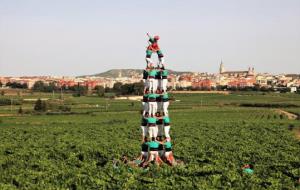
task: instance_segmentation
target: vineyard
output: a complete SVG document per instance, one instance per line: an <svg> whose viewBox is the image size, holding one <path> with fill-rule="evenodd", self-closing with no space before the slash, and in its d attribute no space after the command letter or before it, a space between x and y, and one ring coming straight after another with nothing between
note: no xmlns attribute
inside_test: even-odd
<svg viewBox="0 0 300 190"><path fill-rule="evenodd" d="M121 163L120 159L125 153L131 160L139 155L140 145L140 139L135 137L140 136L140 117L138 113L141 108L138 101L107 99L96 97L77 97L65 96L64 104L68 105L71 109L70 113L50 112L39 114L33 114L34 101L29 100L40 96L35 95L24 97L12 97L16 99L22 99L21 105L7 105L0 106L0 189L295 189L300 188L300 142L289 127L293 125L296 130L300 129L300 120L290 120L285 115L274 111L275 108L300 113L300 96L290 94L172 94L173 101L170 106L170 115L172 115L172 134L176 159L183 161L183 165L172 167L165 165L161 167L152 166L146 169L130 167ZM242 172L242 166L249 163L254 164L254 173L250 175ZM24 113L16 114L20 106ZM44 97L51 98L51 94Z"/></svg>

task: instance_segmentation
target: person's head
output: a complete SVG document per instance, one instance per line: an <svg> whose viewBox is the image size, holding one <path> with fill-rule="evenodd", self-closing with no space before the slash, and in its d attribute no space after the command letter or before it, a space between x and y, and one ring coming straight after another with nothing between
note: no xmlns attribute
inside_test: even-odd
<svg viewBox="0 0 300 190"><path fill-rule="evenodd" d="M157 139L154 137L153 136L151 140L154 141Z"/></svg>
<svg viewBox="0 0 300 190"><path fill-rule="evenodd" d="M157 35L153 37L155 38L154 39L157 41L161 38Z"/></svg>
<svg viewBox="0 0 300 190"><path fill-rule="evenodd" d="M158 112L154 115L156 115L156 117L160 117L161 116L160 112Z"/></svg>
<svg viewBox="0 0 300 190"><path fill-rule="evenodd" d="M246 166L245 164L243 168L244 168L247 169L245 168L253 169L254 169L254 168L253 164L246 164Z"/></svg>
<svg viewBox="0 0 300 190"><path fill-rule="evenodd" d="M144 140L144 142L148 142L148 139L145 135Z"/></svg>

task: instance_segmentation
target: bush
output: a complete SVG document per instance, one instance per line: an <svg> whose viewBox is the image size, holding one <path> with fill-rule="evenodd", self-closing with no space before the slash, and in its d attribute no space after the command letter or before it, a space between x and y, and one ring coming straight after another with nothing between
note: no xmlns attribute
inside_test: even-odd
<svg viewBox="0 0 300 190"><path fill-rule="evenodd" d="M61 105L57 108L61 111L66 112L70 112L71 111L71 107L69 106L63 105Z"/></svg>
<svg viewBox="0 0 300 190"><path fill-rule="evenodd" d="M45 101L43 101L39 98L36 102L34 108L35 111L41 112L45 112L47 109L47 105Z"/></svg>
<svg viewBox="0 0 300 190"><path fill-rule="evenodd" d="M0 106L11 105L21 105L22 103L22 99L15 99L5 98L1 98L0 101Z"/></svg>
<svg viewBox="0 0 300 190"><path fill-rule="evenodd" d="M23 114L23 110L22 107L19 107L18 112L18 114Z"/></svg>

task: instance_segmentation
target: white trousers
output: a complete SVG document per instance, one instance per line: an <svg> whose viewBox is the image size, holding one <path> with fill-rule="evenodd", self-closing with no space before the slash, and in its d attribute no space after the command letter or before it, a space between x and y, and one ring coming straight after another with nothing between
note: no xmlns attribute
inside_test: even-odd
<svg viewBox="0 0 300 190"><path fill-rule="evenodd" d="M149 126L148 129L148 131L150 139L154 137L155 139L157 137L158 129L158 127L156 126Z"/></svg>
<svg viewBox="0 0 300 190"><path fill-rule="evenodd" d="M149 91L151 92L155 92L157 87L155 86L156 84L155 85L156 81L154 78L150 78L148 79L149 83Z"/></svg>
<svg viewBox="0 0 300 190"><path fill-rule="evenodd" d="M157 110L157 102L148 102L149 106L149 115L155 116L154 115L156 114Z"/></svg>
<svg viewBox="0 0 300 190"><path fill-rule="evenodd" d="M169 101L167 102L162 102L163 106L162 104L164 114L166 115L164 116L168 116L168 113Z"/></svg>
<svg viewBox="0 0 300 190"><path fill-rule="evenodd" d="M150 155L148 156L150 156L149 161L155 161L155 158L159 156L158 151L150 151Z"/></svg>
<svg viewBox="0 0 300 190"><path fill-rule="evenodd" d="M170 130L170 126L165 126L164 129L164 134L166 138L170 138L170 133L169 135Z"/></svg>
<svg viewBox="0 0 300 190"><path fill-rule="evenodd" d="M162 89L165 93L167 90L167 86L168 80L166 79L162 79Z"/></svg>
<svg viewBox="0 0 300 190"><path fill-rule="evenodd" d="M143 116L145 116L145 113L148 112L149 112L149 103L147 102L142 102L142 104L143 108L142 106L143 112Z"/></svg>
<svg viewBox="0 0 300 190"><path fill-rule="evenodd" d="M156 92L158 87L158 80L156 78L154 81L153 92Z"/></svg>
<svg viewBox="0 0 300 190"><path fill-rule="evenodd" d="M144 85L144 90L148 89L149 87L149 80L147 79L143 79Z"/></svg>
<svg viewBox="0 0 300 190"><path fill-rule="evenodd" d="M148 132L148 127L146 126L141 126L142 131L142 135L143 137L147 136Z"/></svg>

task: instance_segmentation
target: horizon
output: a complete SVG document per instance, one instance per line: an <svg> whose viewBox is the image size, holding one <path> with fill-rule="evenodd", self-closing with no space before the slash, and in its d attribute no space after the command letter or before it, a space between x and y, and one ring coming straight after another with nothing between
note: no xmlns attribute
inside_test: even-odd
<svg viewBox="0 0 300 190"><path fill-rule="evenodd" d="M145 48L147 44L147 32L153 35L157 34L161 36L159 43L165 55L167 68L176 71L183 71L217 73L220 62L223 61L227 70L244 70L253 66L258 73L295 73L300 72L300 1L294 0L281 1L277 0L246 0L242 2L235 0L222 1L214 0L209 2L192 0L184 2L178 0L161 2L154 0L152 5L160 5L153 8L148 2L134 1L127 2L119 1L102 2L93 0L88 3L82 0L68 1L47 1L40 2L35 0L21 1L0 1L0 76L78 76L104 72L111 69L142 69L145 65Z"/></svg>

